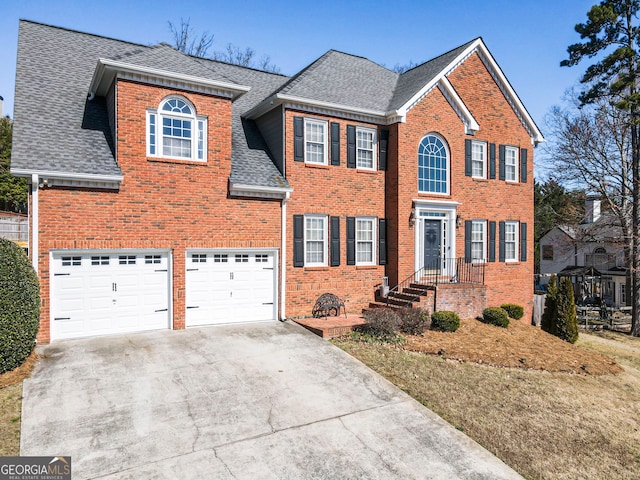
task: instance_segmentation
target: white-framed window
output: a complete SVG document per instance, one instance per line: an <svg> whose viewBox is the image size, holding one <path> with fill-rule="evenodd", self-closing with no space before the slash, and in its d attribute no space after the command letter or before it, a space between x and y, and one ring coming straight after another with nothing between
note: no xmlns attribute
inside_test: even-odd
<svg viewBox="0 0 640 480"><path fill-rule="evenodd" d="M162 100L157 109L147 110L147 156L154 157L201 161L206 161L207 118L197 115L194 106L183 97L172 95Z"/></svg>
<svg viewBox="0 0 640 480"><path fill-rule="evenodd" d="M505 180L511 182L518 182L518 165L519 155L518 148L509 146L505 146Z"/></svg>
<svg viewBox="0 0 640 480"><path fill-rule="evenodd" d="M480 263L486 261L487 244L486 225L486 221L482 220L473 220L471 230L471 261Z"/></svg>
<svg viewBox="0 0 640 480"><path fill-rule="evenodd" d="M355 243L356 265L375 265L376 253L375 249L376 227L376 219L372 217L356 217L355 224Z"/></svg>
<svg viewBox="0 0 640 480"><path fill-rule="evenodd" d="M326 121L305 118L304 127L304 138L305 142L304 153L304 158L306 163L328 165L328 122Z"/></svg>
<svg viewBox="0 0 640 480"><path fill-rule="evenodd" d="M444 142L438 135L432 134L428 134L421 140L418 151L418 189L420 193L430 193L446 195L449 194L449 154Z"/></svg>
<svg viewBox="0 0 640 480"><path fill-rule="evenodd" d="M487 178L486 168L487 162L487 144L484 142L472 141L471 146L471 157L472 177L477 178Z"/></svg>
<svg viewBox="0 0 640 480"><path fill-rule="evenodd" d="M619 293L620 305L622 306L626 306L626 284L624 283L620 283L619 286Z"/></svg>
<svg viewBox="0 0 640 480"><path fill-rule="evenodd" d="M518 232L519 222L505 222L505 262L514 262L518 261Z"/></svg>
<svg viewBox="0 0 640 480"><path fill-rule="evenodd" d="M327 240L328 234L328 220L326 215L305 215L304 220L304 238L305 266L326 266L328 254L327 250L328 244Z"/></svg>
<svg viewBox="0 0 640 480"><path fill-rule="evenodd" d="M376 167L376 157L375 153L376 141L376 131L373 129L361 127L356 127L356 165L358 169L374 170Z"/></svg>

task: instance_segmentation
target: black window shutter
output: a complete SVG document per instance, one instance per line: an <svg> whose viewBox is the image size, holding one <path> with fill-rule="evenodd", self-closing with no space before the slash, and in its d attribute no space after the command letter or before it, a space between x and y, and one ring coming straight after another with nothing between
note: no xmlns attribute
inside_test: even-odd
<svg viewBox="0 0 640 480"><path fill-rule="evenodd" d="M491 179L495 179L496 177L496 146L493 142L489 146L489 178Z"/></svg>
<svg viewBox="0 0 640 480"><path fill-rule="evenodd" d="M387 257L386 234L386 219L378 219L378 225L379 243L378 247L379 255L379 265L387 265Z"/></svg>
<svg viewBox="0 0 640 480"><path fill-rule="evenodd" d="M347 229L347 265L355 265L356 261L355 256L355 238L356 234L355 229L355 217L347 217L346 221Z"/></svg>
<svg viewBox="0 0 640 480"><path fill-rule="evenodd" d="M465 224L465 262L467 263L471 262L472 258L471 237L472 239L472 221L466 219Z"/></svg>
<svg viewBox="0 0 640 480"><path fill-rule="evenodd" d="M340 217L336 216L332 216L330 219L330 234L331 238L330 259L330 266L340 266L340 227L339 229L340 221Z"/></svg>
<svg viewBox="0 0 640 480"><path fill-rule="evenodd" d="M506 150L505 145L499 145L499 179L501 180L505 180L505 159L506 153L505 155Z"/></svg>
<svg viewBox="0 0 640 480"><path fill-rule="evenodd" d="M469 139L465 139L465 176L472 176L472 141Z"/></svg>
<svg viewBox="0 0 640 480"><path fill-rule="evenodd" d="M520 154L520 181L523 183L527 183L527 163L528 151L526 148L522 148Z"/></svg>
<svg viewBox="0 0 640 480"><path fill-rule="evenodd" d="M294 161L304 162L304 121L303 117L294 117Z"/></svg>
<svg viewBox="0 0 640 480"><path fill-rule="evenodd" d="M489 262L495 262L496 258L495 254L496 232L496 222L492 220L489 224Z"/></svg>
<svg viewBox="0 0 640 480"><path fill-rule="evenodd" d="M527 261L527 223L520 223L520 261L525 262Z"/></svg>
<svg viewBox="0 0 640 480"><path fill-rule="evenodd" d="M347 125L347 168L356 168L356 131L355 126L351 125Z"/></svg>
<svg viewBox="0 0 640 480"><path fill-rule="evenodd" d="M388 146L389 130L380 130L379 163L379 170L383 170L383 171L387 170L387 156Z"/></svg>
<svg viewBox="0 0 640 480"><path fill-rule="evenodd" d="M293 231L294 237L294 267L304 267L304 215L293 215L294 225Z"/></svg>
<svg viewBox="0 0 640 480"><path fill-rule="evenodd" d="M331 122L331 165L338 166L340 165L340 124L336 122Z"/></svg>
<svg viewBox="0 0 640 480"><path fill-rule="evenodd" d="M505 262L505 222L499 222L499 261L501 262Z"/></svg>

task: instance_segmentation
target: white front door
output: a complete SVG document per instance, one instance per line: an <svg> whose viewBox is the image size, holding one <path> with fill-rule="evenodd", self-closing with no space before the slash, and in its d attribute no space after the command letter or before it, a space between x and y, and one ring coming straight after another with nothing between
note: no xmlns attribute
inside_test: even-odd
<svg viewBox="0 0 640 480"><path fill-rule="evenodd" d="M51 299L51 340L73 338L169 328L169 291L168 254L153 252L116 252L93 251L80 253L66 252L55 252L52 256Z"/></svg>
<svg viewBox="0 0 640 480"><path fill-rule="evenodd" d="M233 323L255 321L275 320L277 315L276 302L276 288L275 251L196 251L187 252L186 265L186 326L197 326L224 323Z"/></svg>

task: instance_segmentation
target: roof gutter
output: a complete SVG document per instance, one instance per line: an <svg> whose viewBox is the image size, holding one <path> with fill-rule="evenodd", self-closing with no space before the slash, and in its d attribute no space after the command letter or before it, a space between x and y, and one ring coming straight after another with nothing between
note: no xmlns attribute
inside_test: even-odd
<svg viewBox="0 0 640 480"><path fill-rule="evenodd" d="M404 121L404 115L398 110L388 112L384 111L359 108L330 102L326 102L307 98L277 93L267 98L244 115L247 118L255 120L278 106L283 105L288 108L311 111L315 113L321 113L339 117L365 119L372 123L386 125L400 121Z"/></svg>
<svg viewBox="0 0 640 480"><path fill-rule="evenodd" d="M97 95L102 97L106 94L116 75L124 74L130 78L153 83L159 82L163 85L171 85L189 90L203 91L228 97L234 99L250 90L250 87L238 84L178 73L160 69L126 63L104 58L99 58L90 85L88 95L90 99Z"/></svg>
<svg viewBox="0 0 640 480"><path fill-rule="evenodd" d="M293 188L289 187L276 187L260 186L235 183L229 179L229 192L231 196L264 198L273 199L285 199L289 198L291 192L293 192Z"/></svg>

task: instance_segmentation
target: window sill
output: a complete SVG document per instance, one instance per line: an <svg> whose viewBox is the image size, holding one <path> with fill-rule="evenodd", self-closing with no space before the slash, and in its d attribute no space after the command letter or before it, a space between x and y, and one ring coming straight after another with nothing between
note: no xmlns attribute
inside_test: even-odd
<svg viewBox="0 0 640 480"><path fill-rule="evenodd" d="M318 271L328 271L330 268L327 266L317 266L309 267L305 266L304 269L304 271L311 271L309 272Z"/></svg>
<svg viewBox="0 0 640 480"><path fill-rule="evenodd" d="M517 261L506 261L504 262L506 266L518 266L523 262Z"/></svg>
<svg viewBox="0 0 640 480"><path fill-rule="evenodd" d="M478 177L472 177L472 181L473 180L477 182L484 183L488 183L490 179Z"/></svg>
<svg viewBox="0 0 640 480"><path fill-rule="evenodd" d="M373 270L378 268L378 265L356 265L356 270Z"/></svg>
<svg viewBox="0 0 640 480"><path fill-rule="evenodd" d="M164 163L180 164L191 165L207 165L207 161L205 160L178 159L170 158L157 157L153 157L147 156L147 161L151 162Z"/></svg>
<svg viewBox="0 0 640 480"><path fill-rule="evenodd" d="M418 192L418 196L421 197L429 197L448 198L452 198L452 195L449 193L438 193L422 192Z"/></svg>
<svg viewBox="0 0 640 480"><path fill-rule="evenodd" d="M304 164L306 168L328 169L332 168L329 166L331 165L323 164L305 163Z"/></svg>
<svg viewBox="0 0 640 480"><path fill-rule="evenodd" d="M370 174L374 174L378 173L378 170L370 169L364 169L358 168L356 169L357 173Z"/></svg>

